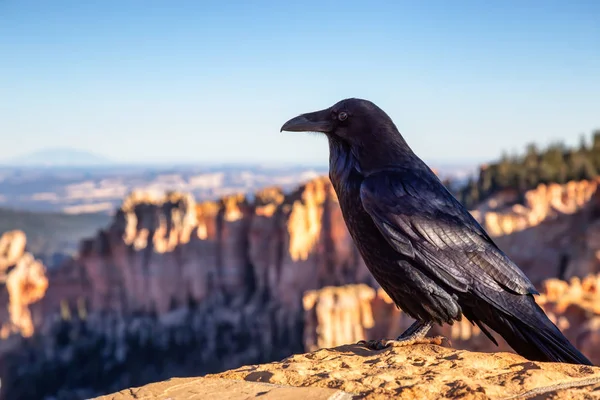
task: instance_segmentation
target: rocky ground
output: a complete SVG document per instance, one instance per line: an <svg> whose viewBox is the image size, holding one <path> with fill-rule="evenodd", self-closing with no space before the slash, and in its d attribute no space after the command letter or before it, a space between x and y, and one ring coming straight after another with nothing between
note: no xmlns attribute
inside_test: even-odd
<svg viewBox="0 0 600 400"><path fill-rule="evenodd" d="M201 378L173 379L123 391L97 398L102 400L149 399L246 399L254 397L268 399L391 399L437 399L441 398L482 399L600 399L600 368L565 364L532 362L511 353L481 353L457 350L432 344L416 344L408 346L397 346L379 351L372 351L358 345L347 345L289 357L279 362L259 365L251 365Z"/></svg>

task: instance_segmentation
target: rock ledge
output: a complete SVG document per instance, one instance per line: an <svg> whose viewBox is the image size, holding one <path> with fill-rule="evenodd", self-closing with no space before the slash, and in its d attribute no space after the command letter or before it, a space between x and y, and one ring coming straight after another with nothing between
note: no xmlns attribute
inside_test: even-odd
<svg viewBox="0 0 600 400"><path fill-rule="evenodd" d="M339 400L355 398L374 399L427 399L450 398L473 399L600 399L600 368L567 364L531 362L517 355L509 353L480 353L453 349L430 344L418 344L410 346L397 346L379 351L372 351L357 345L348 345L291 356L279 362L247 366L217 374L208 375L203 378L177 378L101 397L97 399L245 399L257 397L264 399L320 399Z"/></svg>

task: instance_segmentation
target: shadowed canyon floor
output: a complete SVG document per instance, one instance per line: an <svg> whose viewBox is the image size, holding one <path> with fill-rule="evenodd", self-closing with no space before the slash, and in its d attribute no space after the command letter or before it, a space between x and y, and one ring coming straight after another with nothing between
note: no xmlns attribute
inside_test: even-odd
<svg viewBox="0 0 600 400"><path fill-rule="evenodd" d="M395 346L379 351L372 351L358 345L347 345L289 357L279 362L247 366L202 378L173 379L97 398L102 400L149 399L245 399L257 396L268 399L338 399L353 398L376 399L426 399L449 398L474 399L600 399L600 368L565 364L531 362L517 355L509 353L482 353L457 350L432 344L417 344L410 346Z"/></svg>

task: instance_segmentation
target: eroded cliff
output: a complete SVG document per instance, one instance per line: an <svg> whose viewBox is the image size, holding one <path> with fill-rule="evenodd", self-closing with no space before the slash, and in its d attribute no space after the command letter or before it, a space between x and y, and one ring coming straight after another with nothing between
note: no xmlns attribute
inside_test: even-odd
<svg viewBox="0 0 600 400"><path fill-rule="evenodd" d="M256 194L253 202L241 195L229 196L218 202L196 204L191 196L172 192L162 197L153 197L136 191L125 199L112 224L95 238L83 242L79 258L75 261L86 274L88 288L81 293L88 297L90 311L116 311L126 314L141 312L162 315L183 305L202 302L207 298L218 294L229 302L243 304L250 298L267 296L292 311L299 310L302 292L328 285L337 285L345 283L370 282L369 274L354 250L339 210L334 193L328 180L320 179L309 182L288 197L276 189L267 189Z"/></svg>
<svg viewBox="0 0 600 400"><path fill-rule="evenodd" d="M545 279L552 277L567 279L574 277L581 277L600 272L600 260L595 252L600 249L600 194L597 189L599 180L594 181L575 181L562 185L557 184L541 185L520 195L515 192L501 193L487 201L472 212L474 216L485 228L499 245L527 274L535 284L539 284ZM518 197L523 197L523 203L517 203Z"/></svg>
<svg viewBox="0 0 600 400"><path fill-rule="evenodd" d="M337 286L354 283L374 284L347 231L330 182L324 178L311 181L287 195L276 189L266 189L252 196L228 196L217 202L196 204L191 196L175 193L157 197L136 191L125 199L110 225L95 237L82 242L79 256L49 274L50 285L44 298L31 306L36 314L43 315L34 341L24 341L21 347L35 346L53 351L15 351L6 356L7 364L29 362L30 368L4 371L2 390L7 397L38 397L59 393L59 397L74 389L72 383L50 378L56 374L76 374L82 395L144 383L173 375L189 375L221 370L249 363L273 360L303 350L303 293L329 285ZM97 366L76 364L87 356L109 370L99 378ZM40 381L36 388L17 385L24 380ZM150 359L143 367L139 362Z"/></svg>

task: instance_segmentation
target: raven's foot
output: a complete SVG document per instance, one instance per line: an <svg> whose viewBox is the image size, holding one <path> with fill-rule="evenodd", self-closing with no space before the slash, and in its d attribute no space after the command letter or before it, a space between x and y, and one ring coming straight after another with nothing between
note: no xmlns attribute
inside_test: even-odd
<svg viewBox="0 0 600 400"><path fill-rule="evenodd" d="M426 337L410 339L394 340L387 340L387 346L397 347L401 347L419 344L432 344L440 346L445 342L450 342L447 338L443 336L437 336L433 337Z"/></svg>
<svg viewBox="0 0 600 400"><path fill-rule="evenodd" d="M356 344L363 345L371 350L382 350L389 347L401 347L414 345L419 344L432 344L436 345L441 346L445 343L449 344L449 340L443 336L438 336L434 337L429 337L419 338L405 339L385 340L387 339L373 340L366 341L364 340L360 341Z"/></svg>
<svg viewBox="0 0 600 400"><path fill-rule="evenodd" d="M404 332L395 340L379 339L381 340L360 341L356 344L364 345L368 348L374 350L380 350L392 346L406 346L416 344L434 344L441 345L446 338L441 336L430 338L424 338L433 325L433 322L428 322L416 321Z"/></svg>

